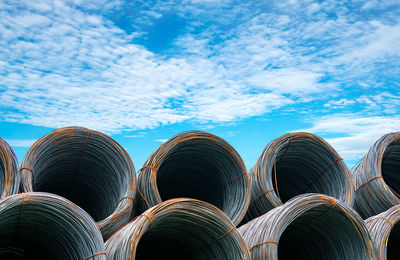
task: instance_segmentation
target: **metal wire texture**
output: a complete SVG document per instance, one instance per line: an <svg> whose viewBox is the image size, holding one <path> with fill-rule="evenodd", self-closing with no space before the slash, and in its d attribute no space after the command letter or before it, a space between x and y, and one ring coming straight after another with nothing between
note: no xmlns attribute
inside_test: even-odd
<svg viewBox="0 0 400 260"><path fill-rule="evenodd" d="M84 210L67 200L54 194L35 192L19 194L10 196L0 201L0 258L9 260L18 259L54 259L65 260L69 259L74 260L106 260L106 255L104 248L104 243L101 234L94 221Z"/></svg>
<svg viewBox="0 0 400 260"><path fill-rule="evenodd" d="M215 135L199 131L192 131L179 134L170 139L162 145L149 157L140 171L138 178L138 212L142 212L149 208L169 199L180 197L194 198L213 204L225 212L235 225L239 223L246 213L250 198L250 183L245 166L240 156L230 144Z"/></svg>
<svg viewBox="0 0 400 260"><path fill-rule="evenodd" d="M320 194L302 194L292 199L280 206L238 228L248 245L253 259L261 260L266 259L271 260L278 259L297 259L318 260L322 259L339 260L348 259L346 260L376 259L376 253L374 248L368 231L362 219L348 206L335 198Z"/></svg>
<svg viewBox="0 0 400 260"><path fill-rule="evenodd" d="M251 180L251 200L249 209L242 223L243 224L252 219L262 215L275 207L279 206L295 196L306 193L319 193L328 195L334 197L351 206L353 205L353 199L352 177L349 170L337 153L326 141L310 133L299 132L284 135L270 142L265 148L255 164L249 172Z"/></svg>
<svg viewBox="0 0 400 260"><path fill-rule="evenodd" d="M18 193L19 185L20 181L20 177L18 173L18 163L17 158L13 150L10 146L5 140L0 137L0 198L2 198Z"/></svg>
<svg viewBox="0 0 400 260"><path fill-rule="evenodd" d="M34 143L23 159L20 170L22 177L23 192L42 191L57 194L70 200L86 210L95 220L105 239L130 220L133 214L134 198L136 194L136 176L134 166L127 152L116 142L105 134L82 127L67 127L58 129L47 134Z"/></svg>
<svg viewBox="0 0 400 260"><path fill-rule="evenodd" d="M358 164L353 172L355 193L355 208L364 219L378 214L400 203L400 132L386 134L377 140L364 157L362 161Z"/></svg>
<svg viewBox="0 0 400 260"><path fill-rule="evenodd" d="M116 233L105 243L108 259L117 260L140 259L152 260L150 259L182 259L207 260L211 259L228 260L243 260L250 259L249 251L246 244L236 228L225 214L221 210L210 204L196 199L171 199L149 209Z"/></svg>
<svg viewBox="0 0 400 260"><path fill-rule="evenodd" d="M400 205L396 205L388 210L375 216L368 218L365 222L372 237L374 241L374 245L377 250L378 259L400 259L400 222L399 224L400 216Z"/></svg>

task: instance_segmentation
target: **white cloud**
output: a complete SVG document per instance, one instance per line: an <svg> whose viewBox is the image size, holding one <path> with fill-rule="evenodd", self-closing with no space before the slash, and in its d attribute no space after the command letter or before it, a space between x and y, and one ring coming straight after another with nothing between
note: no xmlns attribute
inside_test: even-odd
<svg viewBox="0 0 400 260"><path fill-rule="evenodd" d="M32 144L37 140L35 139L6 139L7 143L12 147L21 147L28 148L32 146Z"/></svg>
<svg viewBox="0 0 400 260"><path fill-rule="evenodd" d="M167 139L156 139L153 141L164 143L169 140Z"/></svg>
<svg viewBox="0 0 400 260"><path fill-rule="evenodd" d="M320 119L315 119L312 127L305 129L299 130L313 133L325 137L328 142L332 145L345 160L352 160L361 159L367 152L372 145L382 136L388 133L400 131L400 116L395 116L391 117L387 116L376 116L366 117L348 114L349 115L335 115L324 117ZM333 135L336 137L329 137Z"/></svg>

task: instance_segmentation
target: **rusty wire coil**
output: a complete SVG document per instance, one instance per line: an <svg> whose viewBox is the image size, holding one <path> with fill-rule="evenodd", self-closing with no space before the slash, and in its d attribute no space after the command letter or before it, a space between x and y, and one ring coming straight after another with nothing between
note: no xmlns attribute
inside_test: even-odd
<svg viewBox="0 0 400 260"><path fill-rule="evenodd" d="M20 176L18 173L18 163L17 158L13 150L10 146L5 140L0 137L0 198L2 198L18 193L19 186L20 180Z"/></svg>
<svg viewBox="0 0 400 260"><path fill-rule="evenodd" d="M82 127L66 127L50 132L34 143L25 156L21 164L22 184L24 192L35 191L42 191L57 194L70 200L86 210L95 220L105 239L130 220L132 215L134 200L136 193L136 176L134 166L127 152L116 142L105 134Z"/></svg>
<svg viewBox="0 0 400 260"><path fill-rule="evenodd" d="M356 167L353 173L355 193L355 208L364 219L379 214L400 203L400 132L395 133L390 133L385 135L375 142L363 159Z"/></svg>
<svg viewBox="0 0 400 260"><path fill-rule="evenodd" d="M46 259L75 260L79 259L84 260L106 260L106 254L104 250L104 243L101 234L92 218L83 210L71 202L59 196L53 194L37 192L35 192L12 195L0 201L0 259Z"/></svg>
<svg viewBox="0 0 400 260"><path fill-rule="evenodd" d="M256 163L249 172L252 190L250 206L243 223L244 223L267 212L275 207L279 206L295 196L306 193L319 193L328 195L338 199L350 206L353 206L353 199L352 177L349 170L337 153L326 141L310 133L299 132L284 135L274 140L267 145L258 159Z"/></svg>
<svg viewBox="0 0 400 260"><path fill-rule="evenodd" d="M372 217L368 218L365 222L370 233L373 239L375 248L377 249L377 253L378 259L400 259L400 225L399 221L400 219L400 205L397 205L377 215Z"/></svg>
<svg viewBox="0 0 400 260"><path fill-rule="evenodd" d="M226 213L235 225L239 223L244 216L249 204L250 194L250 185L245 166L240 156L230 144L215 135L199 131L192 131L179 134L170 139L162 145L149 157L140 171L138 178L138 211L141 212L166 200L179 197L193 198L208 202L216 206Z"/></svg>
<svg viewBox="0 0 400 260"><path fill-rule="evenodd" d="M238 228L243 237L248 244L252 259L264 260L285 259L302 259L313 260L326 259L336 260L348 259L346 260L376 259L376 253L374 248L368 231L362 219L348 206L335 198L320 194L302 194L292 199L280 206Z"/></svg>
<svg viewBox="0 0 400 260"><path fill-rule="evenodd" d="M234 225L223 212L211 204L198 200L181 198L168 200L149 209L121 229L106 241L105 246L109 260L148 259L202 259L207 260L211 259L228 260L246 260L251 258L246 244Z"/></svg>

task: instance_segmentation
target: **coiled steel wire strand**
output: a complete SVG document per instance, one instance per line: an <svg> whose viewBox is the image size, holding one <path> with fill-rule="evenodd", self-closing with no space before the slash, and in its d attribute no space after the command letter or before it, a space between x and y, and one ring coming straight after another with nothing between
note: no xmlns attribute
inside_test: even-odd
<svg viewBox="0 0 400 260"><path fill-rule="evenodd" d="M138 178L138 211L141 212L166 200L179 197L193 198L208 202L216 206L226 213L235 225L241 221L248 207L250 196L250 185L245 166L240 156L230 144L215 135L200 131L192 131L179 134L170 139L162 145L149 157L140 171Z"/></svg>
<svg viewBox="0 0 400 260"><path fill-rule="evenodd" d="M83 210L71 202L59 196L53 194L36 192L12 195L0 201L0 258L9 260L18 259L43 259L75 260L79 259L84 260L106 260L106 254L104 250L104 243L101 234L92 218Z"/></svg>
<svg viewBox="0 0 400 260"><path fill-rule="evenodd" d="M236 228L225 214L220 210L211 204L198 200L181 198L168 200L149 209L121 229L108 240L105 245L107 253L109 259L115 260L142 259L185 259L208 260L212 259L227 260L243 260L250 259L249 251L246 244Z"/></svg>
<svg viewBox="0 0 400 260"><path fill-rule="evenodd" d="M376 259L376 253L374 248L368 231L362 219L348 206L335 198L320 194L302 194L292 199L280 206L238 228L243 237L248 244L252 259L262 260L266 259L270 260L279 259L297 259L318 260L322 259L339 260L346 260Z"/></svg>
<svg viewBox="0 0 400 260"><path fill-rule="evenodd" d="M377 249L377 253L378 259L400 259L400 205L397 205L384 212L372 217L368 218L365 222L370 233L373 239L375 248Z"/></svg>
<svg viewBox="0 0 400 260"><path fill-rule="evenodd" d="M22 181L23 191L42 191L57 194L70 200L86 210L95 220L105 239L130 220L132 216L134 200L136 193L136 176L134 166L127 152L115 141L106 135L100 132L81 127L66 127L50 132L33 144L23 159L20 170L22 175Z"/></svg>
<svg viewBox="0 0 400 260"><path fill-rule="evenodd" d="M2 198L18 193L19 185L20 181L20 177L18 173L18 165L17 158L13 150L10 146L5 140L0 137L0 197Z"/></svg>
<svg viewBox="0 0 400 260"><path fill-rule="evenodd" d="M280 206L291 198L304 193L319 193L328 195L334 197L351 206L353 205L353 197L352 178L351 173L337 153L326 141L310 133L299 132L284 135L270 142L265 148L255 164L249 172L251 180L252 193L249 209L243 222L244 223L267 212L275 207Z"/></svg>
<svg viewBox="0 0 400 260"><path fill-rule="evenodd" d="M353 172L355 193L355 208L364 219L378 214L400 203L400 132L385 134L372 146L364 157L362 161L358 164Z"/></svg>

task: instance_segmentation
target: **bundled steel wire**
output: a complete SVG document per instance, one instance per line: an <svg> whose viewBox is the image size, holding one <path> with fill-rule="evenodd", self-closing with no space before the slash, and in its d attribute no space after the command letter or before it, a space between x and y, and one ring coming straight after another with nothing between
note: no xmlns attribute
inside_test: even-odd
<svg viewBox="0 0 400 260"><path fill-rule="evenodd" d="M214 206L208 203L198 200L182 198L184 199L171 199L149 209L117 232L107 241L105 245L107 253L109 259L117 260L140 259L202 259L206 260L213 259L239 260L250 259L249 251L246 244L236 228L224 213Z"/></svg>
<svg viewBox="0 0 400 260"><path fill-rule="evenodd" d="M378 259L400 259L400 221L400 205L397 205L382 213L372 217L368 218L365 222L372 237L374 241L374 245L377 250Z"/></svg>
<svg viewBox="0 0 400 260"><path fill-rule="evenodd" d="M44 136L34 143L23 159L20 170L22 177L22 184L24 192L33 191L40 191L53 193L65 197L83 208L94 218L102 233L104 238L108 237L131 219L135 193L136 193L136 176L134 166L127 152L115 141L101 132L94 131L81 127L66 127L54 131Z"/></svg>
<svg viewBox="0 0 400 260"><path fill-rule="evenodd" d="M238 230L243 236L249 247L250 252L253 259L297 259L317 260L322 259L352 259L356 260L367 259L376 259L376 253L374 248L368 231L364 223L357 213L348 206L335 198L320 194L302 194L290 200L284 204L253 220L242 226Z"/></svg>
<svg viewBox="0 0 400 260"><path fill-rule="evenodd" d="M5 140L0 137L0 197L2 198L18 193L19 185L20 181L20 177L18 173L18 165L17 158L13 150Z"/></svg>
<svg viewBox="0 0 400 260"><path fill-rule="evenodd" d="M352 177L350 172L347 167L334 149L326 142L322 139L310 133L299 132L284 135L274 140L267 145L258 159L256 163L249 172L251 179L252 192L250 205L244 223L263 214L287 201L291 198L298 195L306 193L322 193L336 198L349 205L353 205L353 198Z"/></svg>
<svg viewBox="0 0 400 260"><path fill-rule="evenodd" d="M199 131L183 132L172 138L159 147L147 160L141 170L138 179L138 202L140 212L171 198L184 197L199 199L211 203L224 211L234 224L238 224L243 217L248 207L250 196L250 184L244 164L240 156L229 143L214 135Z"/></svg>
<svg viewBox="0 0 400 260"><path fill-rule="evenodd" d="M400 203L400 132L384 135L372 146L364 158L356 167L353 173L355 193L355 208L364 219L378 214Z"/></svg>
<svg viewBox="0 0 400 260"><path fill-rule="evenodd" d="M104 243L101 234L94 221L84 210L67 200L63 198L53 194L37 192L19 194L10 196L0 201L0 258L5 259L58 259L62 260L69 259L73 260L80 259L85 260L102 259L106 259L106 254L104 250Z"/></svg>

